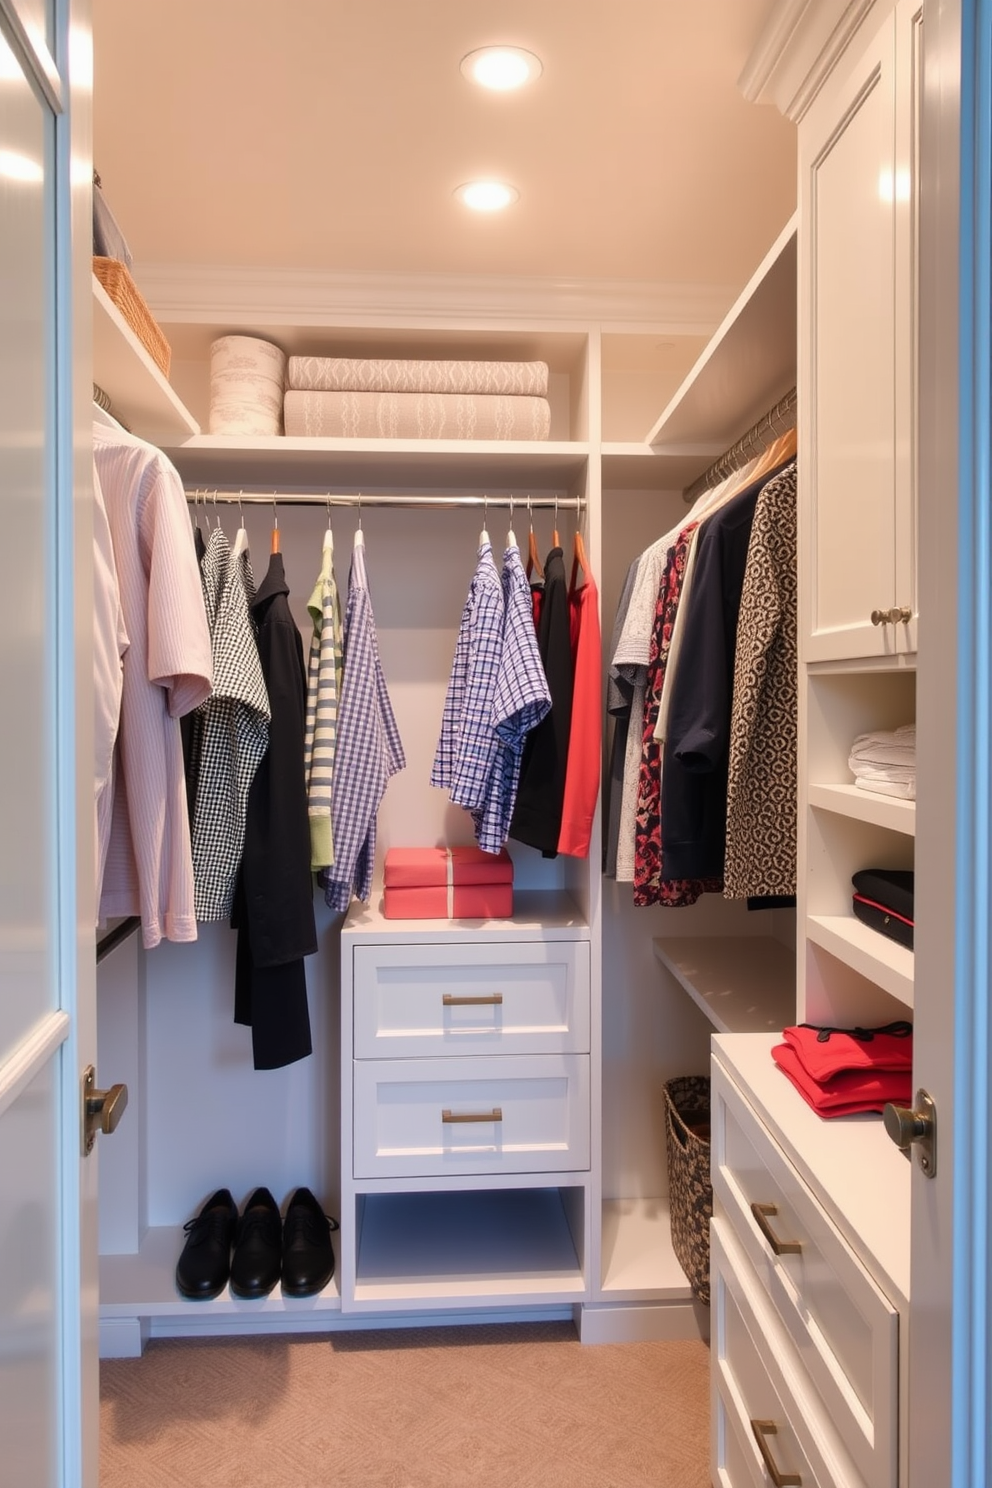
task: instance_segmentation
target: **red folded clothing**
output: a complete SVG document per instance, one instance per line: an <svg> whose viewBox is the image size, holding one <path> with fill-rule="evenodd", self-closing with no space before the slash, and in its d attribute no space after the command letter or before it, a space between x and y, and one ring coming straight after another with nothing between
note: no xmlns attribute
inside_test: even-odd
<svg viewBox="0 0 992 1488"><path fill-rule="evenodd" d="M810 1076L790 1044L784 1043L773 1047L772 1058L806 1101L821 1117L828 1118L864 1112L881 1112L887 1103L910 1104L912 1100L912 1078L909 1070L874 1070L868 1069L842 1070L826 1081L818 1082Z"/></svg>
<svg viewBox="0 0 992 1488"><path fill-rule="evenodd" d="M911 1071L913 1052L912 1029L910 1023L895 1023L879 1029L827 1029L806 1025L784 1028L783 1037L792 1048L809 1076L817 1082L829 1080L843 1071L862 1070Z"/></svg>
<svg viewBox="0 0 992 1488"><path fill-rule="evenodd" d="M514 864L506 851L493 855L473 846L410 848L391 848L386 852L384 862L384 887L389 888L418 888L423 886L512 883Z"/></svg>

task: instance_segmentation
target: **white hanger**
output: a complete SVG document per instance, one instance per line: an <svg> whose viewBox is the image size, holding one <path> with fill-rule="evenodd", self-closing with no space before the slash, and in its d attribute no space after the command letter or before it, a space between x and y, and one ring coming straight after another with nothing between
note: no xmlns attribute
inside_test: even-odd
<svg viewBox="0 0 992 1488"><path fill-rule="evenodd" d="M238 500L240 519L240 525L237 533L233 550L233 555L236 559L241 553L249 551L249 543L248 534L244 524L244 518L243 509L241 501L242 492L239 492Z"/></svg>
<svg viewBox="0 0 992 1488"><path fill-rule="evenodd" d="M327 501L327 527L323 539L323 550L333 549L333 536L331 524L331 508L330 495L328 492Z"/></svg>
<svg viewBox="0 0 992 1488"><path fill-rule="evenodd" d="M479 540L479 546L490 543L490 537L487 529L488 507L488 495L484 495L484 520L482 529Z"/></svg>
<svg viewBox="0 0 992 1488"><path fill-rule="evenodd" d="M355 532L354 539L354 549L364 548L364 536L362 528L361 503L361 493L358 494L358 525Z"/></svg>
<svg viewBox="0 0 992 1488"><path fill-rule="evenodd" d="M512 494L509 498L509 527L507 535L507 547L517 547L517 540L513 528L513 499Z"/></svg>

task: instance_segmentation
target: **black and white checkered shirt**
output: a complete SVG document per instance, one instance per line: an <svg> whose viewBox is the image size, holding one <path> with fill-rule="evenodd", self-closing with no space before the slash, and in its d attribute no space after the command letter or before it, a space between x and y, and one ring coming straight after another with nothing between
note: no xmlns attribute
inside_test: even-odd
<svg viewBox="0 0 992 1488"><path fill-rule="evenodd" d="M213 691L196 716L198 772L192 828L192 849L197 921L225 920L230 917L236 878L243 853L248 792L259 764L267 749L270 708L250 611L255 588L247 547L237 542L233 551L219 526L211 532L201 569L205 604L211 631L213 667Z"/></svg>

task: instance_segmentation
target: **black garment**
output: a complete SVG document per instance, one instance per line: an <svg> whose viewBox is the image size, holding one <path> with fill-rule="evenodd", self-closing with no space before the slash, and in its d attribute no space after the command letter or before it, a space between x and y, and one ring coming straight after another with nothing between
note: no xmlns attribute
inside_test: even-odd
<svg viewBox="0 0 992 1488"><path fill-rule="evenodd" d="M199 713L195 710L180 718L180 726L188 809L188 818L192 829L200 761L200 732L197 722ZM200 526L196 525L194 531L194 545L198 566L201 566L206 550L206 546Z"/></svg>
<svg viewBox="0 0 992 1488"><path fill-rule="evenodd" d="M253 778L248 797L244 848L231 921L238 931L235 1003L235 1021L251 1025L255 1069L277 1068L309 1055L312 1048L303 958L317 950L304 761L306 674L301 636L290 612L282 556L274 553L252 606L262 670L270 702L269 747Z"/></svg>
<svg viewBox="0 0 992 1488"><path fill-rule="evenodd" d="M671 695L661 783L662 857L661 880L723 878L726 835L727 784L736 635L748 546L756 501L770 474L751 484L705 521L698 536L692 585L688 593L682 649Z"/></svg>
<svg viewBox="0 0 992 1488"><path fill-rule="evenodd" d="M517 796L509 833L512 838L541 850L546 857L557 857L563 805L571 718L573 679L568 591L562 549L555 546L546 559L543 595L537 632L538 647L552 702L551 709L526 739Z"/></svg>

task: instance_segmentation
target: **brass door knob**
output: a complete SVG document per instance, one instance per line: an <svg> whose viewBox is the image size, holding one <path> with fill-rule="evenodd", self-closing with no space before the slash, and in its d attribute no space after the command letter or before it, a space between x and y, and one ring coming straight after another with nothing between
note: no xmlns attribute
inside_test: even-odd
<svg viewBox="0 0 992 1488"><path fill-rule="evenodd" d="M871 623L875 626L880 626L890 623L890 610L874 609L871 613Z"/></svg>
<svg viewBox="0 0 992 1488"><path fill-rule="evenodd" d="M128 1094L127 1085L116 1084L104 1090L96 1088L94 1067L90 1064L83 1073L82 1086L82 1148L84 1156L91 1152L98 1132L102 1132L108 1135L115 1131L127 1106Z"/></svg>
<svg viewBox="0 0 992 1488"><path fill-rule="evenodd" d="M913 1107L909 1108L890 1103L885 1106L883 1114L884 1128L891 1140L902 1150L907 1151L915 1146L921 1169L927 1177L934 1177L936 1170L936 1106L927 1091L920 1089L916 1094Z"/></svg>

